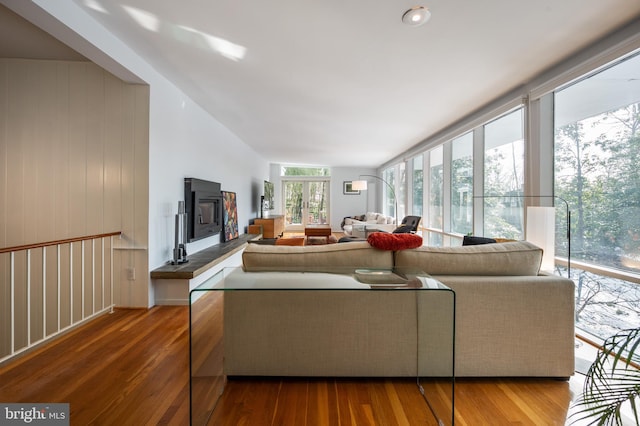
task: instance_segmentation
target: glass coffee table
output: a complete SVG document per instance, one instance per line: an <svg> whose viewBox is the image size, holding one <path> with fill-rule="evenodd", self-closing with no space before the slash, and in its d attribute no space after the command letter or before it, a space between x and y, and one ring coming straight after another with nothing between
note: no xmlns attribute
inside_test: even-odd
<svg viewBox="0 0 640 426"><path fill-rule="evenodd" d="M224 391L227 380L226 372L231 371L230 376L300 376L349 377L344 371L333 374L331 359L340 348L324 345L312 352L319 361L327 360L327 370L318 360L308 365L315 370L307 375L304 362L296 371L296 360L306 357L296 353L301 338L313 336L309 341L321 340L323 331L318 328L326 327L324 333L351 341L359 339L361 331L350 329L353 324L362 324L366 331L388 329L390 324L401 330L408 324L414 336L401 343L409 346L397 349L410 354L416 365L407 367L406 359L396 365L393 358L383 362L373 362L384 367L385 374L370 377L403 377L415 375L417 388L426 402L438 425L453 425L455 400L455 291L424 273L414 269L332 269L321 272L280 271L246 272L239 267L224 269L190 292L190 421L192 425L206 425ZM260 362L270 356L242 359L245 355L250 357L252 350L238 350L238 340L251 348L254 341L258 350L274 351L273 358L288 370L287 374L273 373L266 363L263 371ZM438 385L451 399L446 405L433 405L420 379L435 378L450 384ZM394 333L387 331L368 343L392 352L396 344ZM333 307L334 302L340 302L338 327L321 316ZM359 370L358 355L339 354L337 359L348 363L355 358L354 369L354 377L369 377ZM286 333L272 333L265 345L262 329L283 324L289 329ZM237 373L236 358L255 369L247 373ZM255 313L261 309L273 309L272 314ZM439 367L431 369L429 360L435 360ZM289 345L288 338L299 343ZM356 351L364 358L369 354ZM327 347L327 354L318 353ZM303 352L311 349L300 347Z"/></svg>
<svg viewBox="0 0 640 426"><path fill-rule="evenodd" d="M352 227L351 236L361 238L367 238L371 233L378 232L388 232L383 230L376 224L353 224Z"/></svg>

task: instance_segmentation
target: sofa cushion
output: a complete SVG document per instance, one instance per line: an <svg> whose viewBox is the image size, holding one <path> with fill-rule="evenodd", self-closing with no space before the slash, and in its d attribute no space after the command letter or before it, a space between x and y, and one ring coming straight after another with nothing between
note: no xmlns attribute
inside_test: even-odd
<svg viewBox="0 0 640 426"><path fill-rule="evenodd" d="M394 251L420 247L422 244L422 237L418 235L406 233L394 234L395 233L374 232L368 236L367 240L370 245L381 250L392 250Z"/></svg>
<svg viewBox="0 0 640 426"><path fill-rule="evenodd" d="M421 247L414 249L395 252L395 263L397 267L414 267L432 275L470 275L493 276L533 276L538 275L542 259L542 249L526 241L519 241L500 244L491 244L451 247Z"/></svg>
<svg viewBox="0 0 640 426"><path fill-rule="evenodd" d="M334 244L295 246L272 246L251 244L246 247L242 255L244 269L251 272L260 271L297 271L320 272L334 272L340 270L353 270L361 268L393 268L393 252L379 250L372 247L365 241L345 244Z"/></svg>
<svg viewBox="0 0 640 426"><path fill-rule="evenodd" d="M367 222L371 221L375 222L376 221L379 214L380 213L374 212L367 212L364 217L364 221L368 221Z"/></svg>

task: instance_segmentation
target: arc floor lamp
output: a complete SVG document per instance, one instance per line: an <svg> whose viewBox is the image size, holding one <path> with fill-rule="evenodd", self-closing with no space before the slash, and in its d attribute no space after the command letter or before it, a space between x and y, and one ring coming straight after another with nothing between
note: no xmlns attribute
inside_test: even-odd
<svg viewBox="0 0 640 426"><path fill-rule="evenodd" d="M375 175L368 175L364 174L359 176L360 180L356 180L352 181L352 190L367 190L367 179L360 179L364 177L369 178L373 178L382 181L388 187L393 198L394 206L394 218L398 224L398 207L397 200L394 188L385 180Z"/></svg>

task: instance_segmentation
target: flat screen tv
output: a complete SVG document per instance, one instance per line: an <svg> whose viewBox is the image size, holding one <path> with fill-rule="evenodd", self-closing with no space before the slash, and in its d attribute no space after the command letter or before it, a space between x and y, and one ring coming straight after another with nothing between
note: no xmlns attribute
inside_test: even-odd
<svg viewBox="0 0 640 426"><path fill-rule="evenodd" d="M265 180L264 183L263 210L272 210L275 208L274 203L274 184L270 182Z"/></svg>

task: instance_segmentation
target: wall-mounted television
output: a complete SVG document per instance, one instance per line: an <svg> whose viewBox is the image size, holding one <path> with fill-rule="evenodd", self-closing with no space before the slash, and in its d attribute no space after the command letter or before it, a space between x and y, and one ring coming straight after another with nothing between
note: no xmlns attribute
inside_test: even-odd
<svg viewBox="0 0 640 426"><path fill-rule="evenodd" d="M274 184L271 182L264 180L263 203L263 210L275 210L274 201Z"/></svg>

